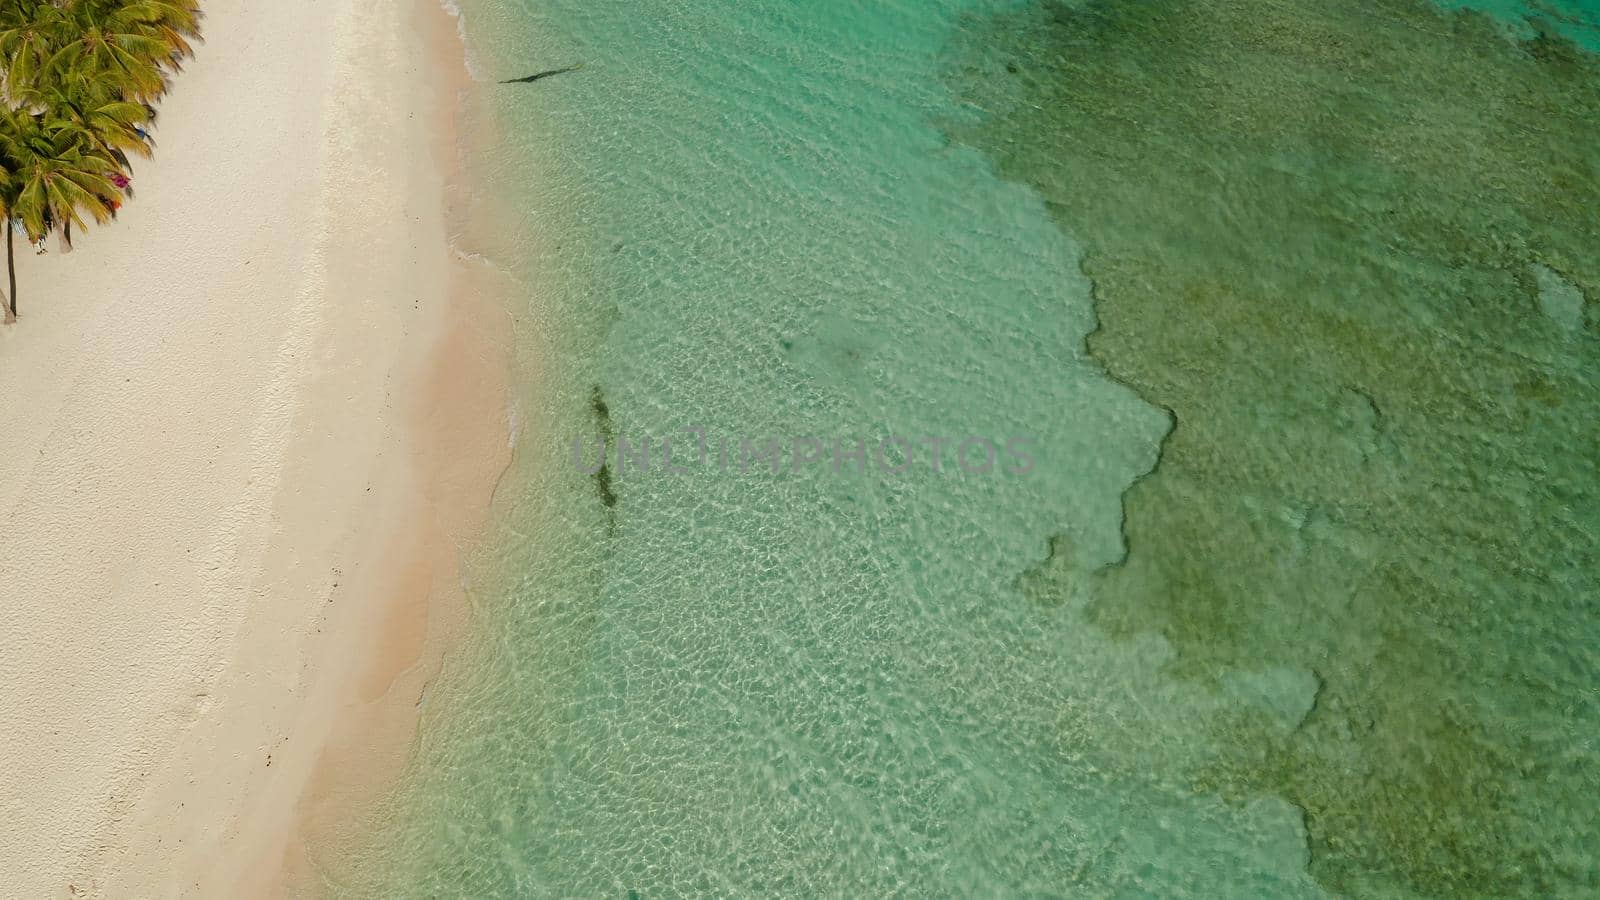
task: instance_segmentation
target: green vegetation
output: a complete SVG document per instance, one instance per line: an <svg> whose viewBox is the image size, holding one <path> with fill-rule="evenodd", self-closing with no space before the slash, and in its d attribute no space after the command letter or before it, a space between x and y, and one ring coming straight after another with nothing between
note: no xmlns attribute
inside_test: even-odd
<svg viewBox="0 0 1600 900"><path fill-rule="evenodd" d="M147 132L155 116L154 106L191 50L190 41L198 36L197 0L0 0L0 192L0 210L5 220L9 286L5 307L5 323L14 322L18 311L13 239L19 227L32 242L40 242L57 227L70 244L72 225L111 220L128 191L131 155L149 157L151 148Z"/></svg>

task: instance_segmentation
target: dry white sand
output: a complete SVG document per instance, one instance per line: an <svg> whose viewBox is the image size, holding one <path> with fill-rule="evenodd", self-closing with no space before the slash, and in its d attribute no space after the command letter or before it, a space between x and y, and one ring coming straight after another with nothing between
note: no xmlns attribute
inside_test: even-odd
<svg viewBox="0 0 1600 900"><path fill-rule="evenodd" d="M207 0L204 44L161 108L156 159L136 165L135 192L116 224L78 234L75 252L37 256L18 243L21 322L0 331L0 898L283 896L348 810L396 772L414 727L417 701L460 610L461 557L478 531L505 455L503 322L448 246L454 95L460 67L427 31L454 32L431 0Z"/></svg>

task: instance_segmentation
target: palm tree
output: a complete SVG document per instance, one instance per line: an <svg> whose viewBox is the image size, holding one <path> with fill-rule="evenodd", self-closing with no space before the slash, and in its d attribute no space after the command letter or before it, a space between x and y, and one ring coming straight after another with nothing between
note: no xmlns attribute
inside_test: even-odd
<svg viewBox="0 0 1600 900"><path fill-rule="evenodd" d="M45 0L8 0L0 6L0 59L4 60L3 80L7 93L23 89L33 84L41 68L53 53L64 21L63 9Z"/></svg>
<svg viewBox="0 0 1600 900"><path fill-rule="evenodd" d="M167 77L192 51L188 39L197 33L197 11L189 0L70 0L61 10L60 23L54 28L54 51L44 65L51 78L64 79L84 73L114 88L124 99L147 102L158 99L167 89Z"/></svg>
<svg viewBox="0 0 1600 900"><path fill-rule="evenodd" d="M17 133L16 114L7 107L0 106L0 227L4 227L6 239L8 280L9 284L3 318L3 324L14 324L17 316L17 288L14 251L14 212L20 182L12 168L10 151Z"/></svg>
<svg viewBox="0 0 1600 900"><path fill-rule="evenodd" d="M200 14L195 0L139 0L132 2L125 0L77 0L85 7L100 10L102 14L115 19L124 30L135 30L142 34L160 40L167 48L166 58L157 62L164 68L175 71L184 59L192 56L191 40L198 37Z"/></svg>
<svg viewBox="0 0 1600 900"><path fill-rule="evenodd" d="M0 221L6 229L9 290L4 321L16 320L14 233L19 226L31 240L41 240L58 225L70 243L72 225L108 221L122 199L130 156L148 157L152 151L145 132L154 116L153 103L166 91L169 79L191 54L200 19L197 0L0 0Z"/></svg>
<svg viewBox="0 0 1600 900"><path fill-rule="evenodd" d="M84 214L98 222L108 221L122 192L113 177L120 170L116 160L106 155L83 131L71 123L23 111L9 111L0 127L0 158L7 160L7 187L8 261L13 257L11 220L19 222L31 240L40 240L56 225L85 224ZM13 263L10 308L11 317L17 313Z"/></svg>
<svg viewBox="0 0 1600 900"><path fill-rule="evenodd" d="M9 287L4 308L3 324L12 324L16 321L17 311L17 295L14 253L14 229L12 223L12 208L14 179L12 173L6 168L3 158L0 158L0 215L6 234L7 264Z"/></svg>

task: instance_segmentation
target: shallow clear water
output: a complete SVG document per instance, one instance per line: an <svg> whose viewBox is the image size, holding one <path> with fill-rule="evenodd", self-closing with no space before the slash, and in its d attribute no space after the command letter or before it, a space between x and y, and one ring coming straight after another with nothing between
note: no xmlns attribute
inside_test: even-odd
<svg viewBox="0 0 1600 900"><path fill-rule="evenodd" d="M694 894L1240 896L1580 893L1600 886L1592 799L1600 790L1596 751L1596 338L1594 61L1564 44L1412 4L1117 3L1077 6L985 1L544 3L467 5L479 74L496 79L582 61L585 69L492 95L504 134L484 163L527 218L487 252L525 285L519 327L537 374L518 411L527 428L507 490L505 538L476 591L481 632L436 690L412 777L370 858L335 879L332 893L480 897ZM894 474L874 450L888 436L948 439L937 471L926 443ZM967 437L1024 449L986 470L956 453ZM783 445L781 464L741 464L740 440ZM655 443L651 472L616 456L615 439ZM1549 33L1584 38L1595 18L1580 6ZM707 460L692 459L689 427L709 436ZM611 462L591 476L600 438L612 439ZM663 472L661 438L687 472ZM830 457L865 440L863 463Z"/></svg>

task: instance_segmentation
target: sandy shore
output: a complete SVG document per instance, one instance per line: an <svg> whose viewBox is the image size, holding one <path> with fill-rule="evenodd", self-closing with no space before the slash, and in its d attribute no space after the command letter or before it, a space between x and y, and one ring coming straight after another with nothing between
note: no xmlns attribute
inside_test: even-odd
<svg viewBox="0 0 1600 900"><path fill-rule="evenodd" d="M504 321L488 288L449 248L456 92L463 76L452 24L431 0L208 0L204 44L160 112L157 159L137 165L134 199L116 225L79 234L75 251L36 257L19 244L21 323L0 330L0 711L0 897L280 896L306 889L320 842L335 842L349 805L371 798L403 762L421 695L463 613L461 572L506 459Z"/></svg>

